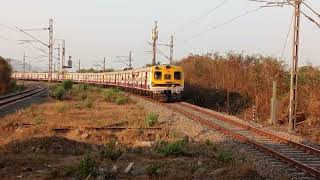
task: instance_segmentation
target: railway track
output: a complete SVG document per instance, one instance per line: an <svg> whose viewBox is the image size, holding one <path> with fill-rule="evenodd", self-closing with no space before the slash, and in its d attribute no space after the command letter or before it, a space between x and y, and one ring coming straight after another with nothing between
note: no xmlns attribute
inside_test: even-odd
<svg viewBox="0 0 320 180"><path fill-rule="evenodd" d="M42 92L46 90L48 88L38 85L36 85L36 86L20 92L7 95L3 96L0 97L0 108L1 108L9 104L25 99L34 95Z"/></svg>
<svg viewBox="0 0 320 180"><path fill-rule="evenodd" d="M299 175L304 179L320 179L320 150L312 147L289 140L268 132L239 122L228 118L219 113L203 108L182 102L180 103L168 104L167 107L185 116L204 125L219 131L240 141L246 143L264 153L295 168L292 173ZM279 166L278 162L273 163Z"/></svg>

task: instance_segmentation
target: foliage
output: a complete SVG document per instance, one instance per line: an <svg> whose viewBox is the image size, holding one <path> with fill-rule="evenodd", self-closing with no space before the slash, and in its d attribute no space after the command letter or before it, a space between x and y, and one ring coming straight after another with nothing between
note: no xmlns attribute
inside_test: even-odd
<svg viewBox="0 0 320 180"><path fill-rule="evenodd" d="M256 104L257 116L263 119L269 117L270 107L270 100L272 93L272 85L273 81L277 81L278 87L278 94L280 98L287 95L289 88L289 81L287 68L284 62L272 57L257 55L247 55L240 53L229 52L222 56L218 53L199 55L191 55L188 57L181 60L178 64L182 66L185 74L185 85L184 98L193 103L220 111L225 111L234 114L239 114L252 107L254 103Z"/></svg>
<svg viewBox="0 0 320 180"><path fill-rule="evenodd" d="M10 65L7 60L0 56L0 95L6 93L10 90L11 78L12 69Z"/></svg>
<svg viewBox="0 0 320 180"><path fill-rule="evenodd" d="M157 124L158 123L159 115L155 112L152 112L148 113L145 119L145 124L149 127L151 127Z"/></svg>
<svg viewBox="0 0 320 180"><path fill-rule="evenodd" d="M39 125L43 123L46 119L45 117L44 110L35 106L32 106L26 110L27 115L31 118L34 124Z"/></svg>
<svg viewBox="0 0 320 180"><path fill-rule="evenodd" d="M109 89L106 89L102 91L102 95L105 101L110 102L117 103L115 104L121 105L125 104L129 102L129 98L122 93L121 94L121 90L117 88L113 88Z"/></svg>
<svg viewBox="0 0 320 180"><path fill-rule="evenodd" d="M53 98L61 101L62 99L63 101L63 97L65 93L65 90L63 86L59 85L54 87L53 88L50 93L51 97L53 97Z"/></svg>
<svg viewBox="0 0 320 180"><path fill-rule="evenodd" d="M121 149L116 147L116 142L114 141L111 142L105 145L101 152L102 157L107 158L111 160L116 160L122 155L122 151Z"/></svg>
<svg viewBox="0 0 320 180"><path fill-rule="evenodd" d="M130 99L126 96L122 95L118 95L116 98L115 103L119 105L121 105L126 104L129 100Z"/></svg>
<svg viewBox="0 0 320 180"><path fill-rule="evenodd" d="M73 81L71 80L64 80L62 84L64 89L67 91L71 90L73 86Z"/></svg>
<svg viewBox="0 0 320 180"><path fill-rule="evenodd" d="M79 86L78 86L80 91L86 91L88 89L88 85L86 84L81 84L83 83L79 84Z"/></svg>
<svg viewBox="0 0 320 180"><path fill-rule="evenodd" d="M224 164L229 163L235 160L234 159L234 158L231 153L226 152L222 152L217 156L217 160L219 164Z"/></svg>
<svg viewBox="0 0 320 180"><path fill-rule="evenodd" d="M157 162L153 163L147 166L145 169L147 173L150 177L159 176L161 171L161 170L165 168L165 163L160 162Z"/></svg>
<svg viewBox="0 0 320 180"><path fill-rule="evenodd" d="M179 140L181 141L172 142L168 142L162 141L157 144L156 143L155 149L156 153L157 153L164 156L178 156L185 155L186 153L186 147L187 141L183 140Z"/></svg>
<svg viewBox="0 0 320 180"><path fill-rule="evenodd" d="M95 176L97 171L96 169L97 168L96 163L96 162L90 154L87 154L83 156L76 170L80 178L85 178L89 176L90 175Z"/></svg>

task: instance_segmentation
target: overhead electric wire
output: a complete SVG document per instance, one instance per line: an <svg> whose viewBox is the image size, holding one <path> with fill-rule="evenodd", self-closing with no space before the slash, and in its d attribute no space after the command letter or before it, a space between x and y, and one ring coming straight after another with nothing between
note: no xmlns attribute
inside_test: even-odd
<svg viewBox="0 0 320 180"><path fill-rule="evenodd" d="M292 26L294 19L294 15L293 13L291 20L288 31L287 33L285 42L283 48L281 56L280 60L281 59L282 61L286 47L289 37Z"/></svg>
<svg viewBox="0 0 320 180"><path fill-rule="evenodd" d="M244 13L230 19L218 25L214 26L213 26L205 31L203 32L198 33L192 36L189 40L191 40L201 36L202 34L207 33L215 29L217 29L233 22L242 17L257 11L265 7L261 7L254 9L255 10L248 11Z"/></svg>
<svg viewBox="0 0 320 180"><path fill-rule="evenodd" d="M312 8L310 7L312 6L310 6L306 3L303 1L301 2L310 10L314 13L320 18L320 14L317 12Z"/></svg>
<svg viewBox="0 0 320 180"><path fill-rule="evenodd" d="M187 23L183 25L178 28L177 29L173 34L175 34L180 31L182 31L179 29L183 29L186 26L192 23L198 23L199 20L203 18L207 18L208 17L214 12L225 4L226 4L228 0L223 0L222 2L209 11L205 14L194 19Z"/></svg>
<svg viewBox="0 0 320 180"><path fill-rule="evenodd" d="M47 47L49 47L49 45L43 42L37 38L26 32L22 29L17 27L16 27L19 31L25 34L33 39L46 46Z"/></svg>

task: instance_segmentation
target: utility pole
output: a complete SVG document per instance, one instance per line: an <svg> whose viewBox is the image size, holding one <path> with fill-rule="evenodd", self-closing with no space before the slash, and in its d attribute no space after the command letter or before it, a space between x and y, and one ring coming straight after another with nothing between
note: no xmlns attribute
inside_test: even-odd
<svg viewBox="0 0 320 180"><path fill-rule="evenodd" d="M61 56L60 52L61 48L60 46L62 45L58 44L58 49L57 47L58 53L58 72L60 72L60 67L61 69L60 64L61 64L60 61Z"/></svg>
<svg viewBox="0 0 320 180"><path fill-rule="evenodd" d="M129 67L131 70L132 66L132 51L129 51Z"/></svg>
<svg viewBox="0 0 320 180"><path fill-rule="evenodd" d="M152 40L153 44L152 42L153 50L153 55L152 64L153 66L156 65L156 52L157 48L158 32L158 23L159 22L155 21L155 26L153 30L152 31Z"/></svg>
<svg viewBox="0 0 320 180"><path fill-rule="evenodd" d="M23 85L24 86L25 72L25 64L26 56L24 52L23 61L23 83L22 81Z"/></svg>
<svg viewBox="0 0 320 180"><path fill-rule="evenodd" d="M103 72L107 71L106 70L106 57L104 57L103 66Z"/></svg>
<svg viewBox="0 0 320 180"><path fill-rule="evenodd" d="M293 133L295 132L296 124L296 120L297 100L297 94L298 80L297 82L298 74L298 63L299 49L300 21L300 16L301 0L295 0L294 5L294 29L293 52L291 73L290 94L289 115L289 126L288 128L289 132Z"/></svg>
<svg viewBox="0 0 320 180"><path fill-rule="evenodd" d="M78 73L80 73L81 68L80 64L80 60L79 58L78 67Z"/></svg>
<svg viewBox="0 0 320 180"><path fill-rule="evenodd" d="M170 66L172 64L173 60L173 52L174 48L173 50L174 46L174 41L173 36L171 36L170 47Z"/></svg>
<svg viewBox="0 0 320 180"><path fill-rule="evenodd" d="M52 67L53 51L53 21L51 18L49 21L49 67L48 78L48 82L50 83L52 79Z"/></svg>

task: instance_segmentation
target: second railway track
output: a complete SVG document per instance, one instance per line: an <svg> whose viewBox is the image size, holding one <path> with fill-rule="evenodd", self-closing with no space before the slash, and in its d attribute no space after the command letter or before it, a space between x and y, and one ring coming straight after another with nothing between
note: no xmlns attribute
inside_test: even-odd
<svg viewBox="0 0 320 180"><path fill-rule="evenodd" d="M302 175L302 179L320 179L320 150L315 148L286 139L279 136L237 121L227 118L220 114L197 106L182 102L182 103L167 104L167 107L187 117L204 125L217 130L227 135L237 139L272 157L285 163L296 169L293 173Z"/></svg>
<svg viewBox="0 0 320 180"><path fill-rule="evenodd" d="M25 99L34 95L42 92L46 90L47 88L40 85L36 85L36 86L20 92L7 95L3 96L0 97L0 108L1 108L9 104Z"/></svg>

